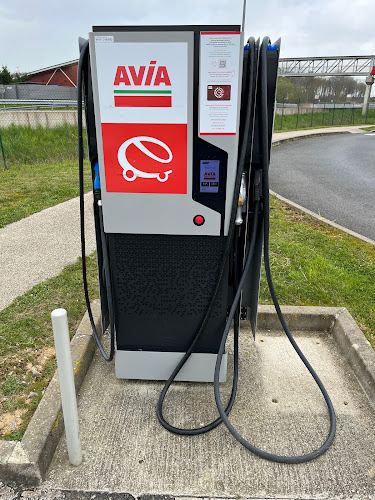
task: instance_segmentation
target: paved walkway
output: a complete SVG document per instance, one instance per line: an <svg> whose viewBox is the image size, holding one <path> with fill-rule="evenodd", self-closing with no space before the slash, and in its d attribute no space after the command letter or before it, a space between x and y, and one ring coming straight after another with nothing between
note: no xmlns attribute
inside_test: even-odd
<svg viewBox="0 0 375 500"><path fill-rule="evenodd" d="M11 304L14 299L23 294L37 284L59 274L68 265L74 263L81 254L80 239L79 210L79 198L74 198L6 226L0 230L0 257L2 277L2 285L0 289L0 310ZM86 249L88 254L95 250L95 240L92 207L92 193L85 194L85 201Z"/></svg>
<svg viewBox="0 0 375 500"><path fill-rule="evenodd" d="M0 290L0 310L8 306L16 298L24 293L35 285L58 274L68 265L75 262L80 255L79 212L79 199L75 198L32 215L17 222L0 229L0 257L2 273L2 286ZM363 133L359 126L351 127L338 127L277 133L273 137L273 144L286 140L292 140L298 137L342 132ZM92 195L88 193L85 197L86 207L86 232L87 254L95 250L95 241L92 208Z"/></svg>

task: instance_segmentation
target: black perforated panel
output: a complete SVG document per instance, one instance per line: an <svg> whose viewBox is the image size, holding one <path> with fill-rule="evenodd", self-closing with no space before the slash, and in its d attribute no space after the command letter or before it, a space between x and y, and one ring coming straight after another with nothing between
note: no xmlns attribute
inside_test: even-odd
<svg viewBox="0 0 375 500"><path fill-rule="evenodd" d="M118 348L175 351L185 351L202 320L213 292L221 263L226 238L222 237L110 234L109 239L111 264L116 302L116 323ZM206 334L196 350L200 352L217 352L220 337L226 316L226 294L227 272L219 293L213 313L207 327Z"/></svg>

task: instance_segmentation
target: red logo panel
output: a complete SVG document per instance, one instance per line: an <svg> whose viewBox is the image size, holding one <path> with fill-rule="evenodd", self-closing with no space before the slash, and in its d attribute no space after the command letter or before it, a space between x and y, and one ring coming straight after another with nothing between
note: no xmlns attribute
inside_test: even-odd
<svg viewBox="0 0 375 500"><path fill-rule="evenodd" d="M155 193L187 194L187 124L119 124L103 123L102 132L106 186L107 192Z"/></svg>

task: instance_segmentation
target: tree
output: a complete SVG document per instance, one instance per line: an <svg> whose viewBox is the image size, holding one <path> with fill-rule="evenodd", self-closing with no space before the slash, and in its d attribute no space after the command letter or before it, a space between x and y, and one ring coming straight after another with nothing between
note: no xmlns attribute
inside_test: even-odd
<svg viewBox="0 0 375 500"><path fill-rule="evenodd" d="M0 84L2 84L21 83L29 80L29 75L25 74L21 74L17 72L12 74L8 69L7 66L2 65L2 69L0 72Z"/></svg>
<svg viewBox="0 0 375 500"><path fill-rule="evenodd" d="M25 82L29 80L29 75L27 74L22 74L17 72L12 74L13 79L12 82L15 83L21 83Z"/></svg>
<svg viewBox="0 0 375 500"><path fill-rule="evenodd" d="M2 66L2 70L0 72L0 84L7 84L12 83L12 76L7 67L8 66Z"/></svg>
<svg viewBox="0 0 375 500"><path fill-rule="evenodd" d="M277 102L281 103L284 101L291 103L312 103L317 94L321 103L329 103L362 102L366 88L366 84L352 77L348 76L320 77L281 77L278 79L277 96Z"/></svg>
<svg viewBox="0 0 375 500"><path fill-rule="evenodd" d="M281 103L285 100L292 102L293 102L295 94L295 85L288 79L290 78L283 77L278 79L277 90L277 94L276 98L277 102Z"/></svg>

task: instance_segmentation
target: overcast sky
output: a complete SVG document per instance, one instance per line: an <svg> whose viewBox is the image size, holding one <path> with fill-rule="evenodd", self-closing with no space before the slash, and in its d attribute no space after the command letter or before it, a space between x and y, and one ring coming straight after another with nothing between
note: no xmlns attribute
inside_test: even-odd
<svg viewBox="0 0 375 500"><path fill-rule="evenodd" d="M26 72L78 58L77 36L86 37L93 25L196 24L242 24L242 0L104 0L100 2L96 0L0 0L0 66L7 65L10 71ZM364 55L375 54L375 0L247 0L245 35L259 37L269 35L274 42L278 37L282 37L281 57L344 55Z"/></svg>

